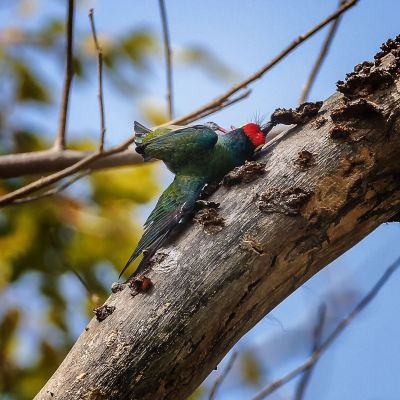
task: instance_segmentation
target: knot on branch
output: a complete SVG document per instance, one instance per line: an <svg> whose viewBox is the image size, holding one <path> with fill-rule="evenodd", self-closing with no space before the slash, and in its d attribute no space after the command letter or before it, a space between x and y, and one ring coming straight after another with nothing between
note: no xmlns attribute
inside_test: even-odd
<svg viewBox="0 0 400 400"><path fill-rule="evenodd" d="M349 98L362 97L367 96L377 90L386 88L393 84L395 80L395 75L398 71L400 66L400 35L394 39L390 39L381 46L381 51L374 56L375 62L370 62L366 61L354 67L354 71L346 75L345 81L337 81L337 90ZM384 66L381 65L383 58L389 55L393 56L391 62Z"/></svg>
<svg viewBox="0 0 400 400"><path fill-rule="evenodd" d="M291 109L279 108L275 110L271 116L271 122L278 124L282 124L286 125L297 124L301 125L306 123L313 119L318 113L323 104L322 100L314 103L312 102L305 102L295 109Z"/></svg>
<svg viewBox="0 0 400 400"><path fill-rule="evenodd" d="M237 167L230 172L224 177L223 182L223 186L230 187L242 183L247 183L251 182L255 180L266 172L265 168L267 163L252 161L246 161L244 165Z"/></svg>
<svg viewBox="0 0 400 400"><path fill-rule="evenodd" d="M298 153L298 157L297 158L294 162L294 164L298 166L301 170L305 170L315 165L315 158L313 154L309 151L307 150L303 150Z"/></svg>
<svg viewBox="0 0 400 400"><path fill-rule="evenodd" d="M140 292L148 292L153 287L153 283L150 278L149 278L145 276L141 276L129 281L128 285L133 293L134 294L136 294Z"/></svg>
<svg viewBox="0 0 400 400"><path fill-rule="evenodd" d="M105 304L103 305L98 307L93 310L94 313L96 317L97 321L101 322L104 320L116 310L115 306L109 306Z"/></svg>
<svg viewBox="0 0 400 400"><path fill-rule="evenodd" d="M334 122L339 122L346 121L350 119L357 119L364 118L362 119L369 118L379 116L383 117L383 111L381 107L369 100L362 98L349 102L345 101L343 106L331 112L331 117Z"/></svg>
<svg viewBox="0 0 400 400"><path fill-rule="evenodd" d="M383 109L373 102L364 98L358 99L351 101L345 98L342 105L331 112L331 118L335 125L329 131L331 139L348 139L353 132L356 132L358 126L358 122L362 121L367 123L374 122L380 124L384 119L384 113Z"/></svg>
<svg viewBox="0 0 400 400"><path fill-rule="evenodd" d="M294 216L299 215L302 207L310 198L313 194L313 192L298 188L291 188L281 191L275 188L266 191L258 196L258 208L262 211L268 213L281 213L290 216Z"/></svg>
<svg viewBox="0 0 400 400"><path fill-rule="evenodd" d="M221 231L225 225L225 221L223 217L219 216L218 212L216 207L211 206L203 208L198 212L194 218L194 221L203 226L205 231L210 234L214 234Z"/></svg>

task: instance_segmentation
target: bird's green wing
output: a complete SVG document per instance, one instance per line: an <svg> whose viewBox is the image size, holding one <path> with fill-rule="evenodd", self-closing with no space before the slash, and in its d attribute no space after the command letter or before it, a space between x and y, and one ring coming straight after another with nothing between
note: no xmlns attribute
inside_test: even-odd
<svg viewBox="0 0 400 400"><path fill-rule="evenodd" d="M137 147L136 151L147 158L154 158L169 162L185 162L193 157L198 157L206 151L212 149L218 141L218 135L209 127L202 125L195 125L197 126L186 127L174 130L147 141Z"/></svg>
<svg viewBox="0 0 400 400"><path fill-rule="evenodd" d="M144 225L144 233L132 255L123 269L120 275L121 276L128 267L139 255L145 251L152 255L161 245L175 227L186 220L192 212L200 192L205 184L204 177L181 175L177 175L171 184L160 197L155 208L149 216Z"/></svg>
<svg viewBox="0 0 400 400"><path fill-rule="evenodd" d="M137 121L134 121L135 144L140 145L157 137L162 136L174 130L181 129L183 126L174 125L170 125L162 126L153 130L150 129L141 124Z"/></svg>

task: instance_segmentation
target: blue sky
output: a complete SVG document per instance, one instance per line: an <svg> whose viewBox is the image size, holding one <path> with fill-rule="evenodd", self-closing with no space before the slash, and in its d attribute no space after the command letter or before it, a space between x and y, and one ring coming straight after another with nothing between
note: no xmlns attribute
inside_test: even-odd
<svg viewBox="0 0 400 400"><path fill-rule="evenodd" d="M399 242L400 224L385 224L305 284L264 319L236 345L239 350L253 349L268 368L269 378L280 376L308 357L307 338L311 341L313 325L319 304L327 302L331 322L343 316L374 283L392 261L400 255ZM291 1L274 0L186 1L166 1L173 50L178 51L180 47L197 45L206 47L244 78L261 67L297 36L306 31L335 9L338 0L321 1L315 0ZM306 395L309 400L383 399L388 400L400 398L400 388L397 383L400 327L398 315L400 274L395 274L366 312L359 316L322 358L315 371ZM358 5L344 16L327 59L312 91L310 100L322 100L334 92L336 81L343 78L358 63L372 58L383 41L400 33L399 28L400 2L396 0L360 0ZM253 92L248 99L212 117L222 126L241 125L259 114L268 116L276 107L296 107L301 90L325 35L326 30L299 48L252 86ZM161 35L158 1L78 1L77 29L89 31L87 9L94 7L98 32L113 37L137 27L147 27ZM116 144L131 134L133 120L142 118L138 105L146 98L165 103L164 61L161 55L153 64L148 77L143 84L145 91L140 101L118 94L105 78L105 100L107 124L107 145ZM175 108L178 115L191 111L225 91L231 84L213 78L193 66L178 65L174 70ZM83 85L75 82L71 100L70 131L74 137L90 136L97 137L99 129L95 68L92 82ZM218 400L247 399L257 389L241 385L235 367L221 389ZM32 109L26 117L51 136L57 125L57 113ZM42 13L63 14L63 1L37 1ZM59 74L52 64L44 64L55 93L61 90L61 80ZM292 386L288 385L270 399L290 398ZM44 16L30 20L20 17L12 24L38 24ZM0 25L10 24L8 9L0 11ZM163 187L171 179L170 175L161 173ZM302 344L291 343L296 335L303 339ZM78 333L86 321L76 321ZM208 380L214 379L215 373Z"/></svg>

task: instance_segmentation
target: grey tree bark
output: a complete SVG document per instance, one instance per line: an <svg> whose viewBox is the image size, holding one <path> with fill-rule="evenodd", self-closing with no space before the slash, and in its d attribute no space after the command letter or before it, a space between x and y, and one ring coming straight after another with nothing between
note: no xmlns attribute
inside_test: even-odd
<svg viewBox="0 0 400 400"><path fill-rule="evenodd" d="M235 183L241 178L246 182L220 188L210 199L220 203L219 215L203 210L196 223L156 254L148 275L154 285L150 291L143 292L127 287L111 295L101 317L108 317L100 322L93 318L61 365L35 399L174 399L185 399L217 365L230 348L263 317L313 275L395 214L400 208L400 120L399 38L387 44L376 57L375 63L365 63L356 67L345 83L338 83L339 91L324 102L316 117L308 117L298 112L290 113L292 120L301 123L275 139L258 161L266 163L264 174L249 182L263 166L248 165L235 174Z"/></svg>

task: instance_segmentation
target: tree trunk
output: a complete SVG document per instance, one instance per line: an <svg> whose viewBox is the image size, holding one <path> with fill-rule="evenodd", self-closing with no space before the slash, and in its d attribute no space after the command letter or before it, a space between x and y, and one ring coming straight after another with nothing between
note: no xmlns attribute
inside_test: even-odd
<svg viewBox="0 0 400 400"><path fill-rule="evenodd" d="M345 83L338 83L339 91L324 102L317 116L293 128L276 138L259 160L266 163L265 173L251 182L253 163L241 169L231 183L242 178L246 182L219 189L210 199L220 203L219 214L224 223L211 212L203 211L197 220L204 223L189 227L169 245L160 250L154 258L152 269L147 275L154 285L149 292L141 292L127 287L109 297L103 317L110 315L101 322L93 318L61 365L35 399L139 399L186 399L217 365L232 346L263 317L308 279L384 222L389 220L400 208L400 135L399 52L394 41L378 54L375 63L359 65ZM299 113L292 113L294 119Z"/></svg>

